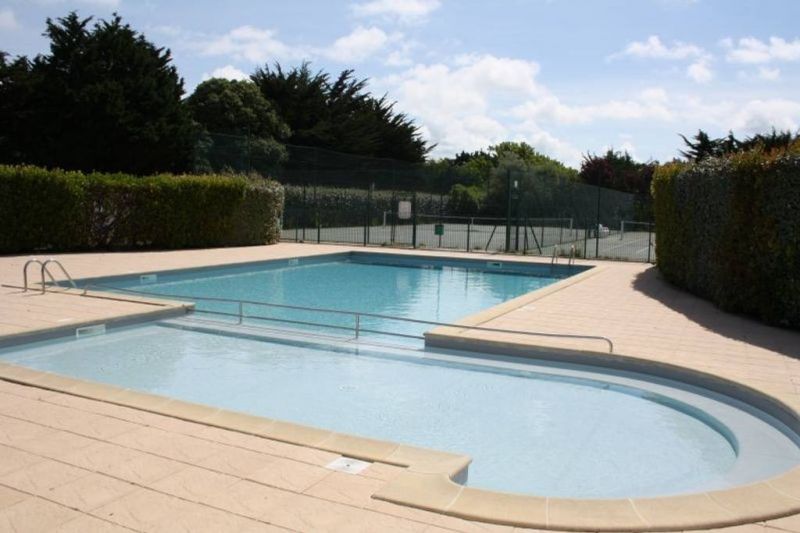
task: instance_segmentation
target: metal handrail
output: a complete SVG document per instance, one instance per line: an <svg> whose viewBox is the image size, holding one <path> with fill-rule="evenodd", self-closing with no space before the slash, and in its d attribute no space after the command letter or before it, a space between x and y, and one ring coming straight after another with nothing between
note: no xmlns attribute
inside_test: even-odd
<svg viewBox="0 0 800 533"><path fill-rule="evenodd" d="M385 331L366 329L361 324L363 318L371 318L442 327L448 327L467 330L541 337L604 341L608 345L609 353L613 353L614 346L612 340L603 336L534 332L474 326L393 316L362 312L334 309L321 308L226 298L169 294L155 293L94 284L84 286L83 296L88 296L88 292L92 287L96 288L162 298L187 299L238 304L238 313L228 313L217 311L201 310L197 312L215 314L237 318L240 325L245 318L253 318L263 320L348 330L353 330L357 339L362 332L423 339L425 337ZM244 310L244 305L251 305L274 308L316 312L351 316L354 320L354 327L349 327L294 320L252 315L245 315Z"/></svg>
<svg viewBox="0 0 800 533"><path fill-rule="evenodd" d="M37 264L42 265L42 261L37 258L31 258L23 265L23 282L24 292L28 292L28 269L29 265L33 264ZM48 273L49 275L49 270ZM52 280L52 275L51 278Z"/></svg>
<svg viewBox="0 0 800 533"><path fill-rule="evenodd" d="M58 266L61 270L61 271L70 283L74 289L78 289L77 285L65 268L61 262L53 258L50 258L41 263L42 291L43 295L46 291L45 273L47 273L54 284L58 286L58 283L50 272L47 266L52 263Z"/></svg>
<svg viewBox="0 0 800 533"><path fill-rule="evenodd" d="M47 283L46 285L45 275L47 275L54 284L58 286L58 282L47 267L48 264L56 264L70 283L74 289L78 289L78 286L62 264L57 260L53 258L50 258L44 261L37 258L31 258L23 265L23 291L27 293L28 287L28 267L32 264L36 264L40 265L42 294L46 292Z"/></svg>
<svg viewBox="0 0 800 533"><path fill-rule="evenodd" d="M553 248L553 252L551 260L551 266L558 263L558 257L560 254L560 246L556 244Z"/></svg>
<svg viewBox="0 0 800 533"><path fill-rule="evenodd" d="M568 266L572 266L574 264L576 256L576 247L573 243L570 247L570 256L568 262Z"/></svg>

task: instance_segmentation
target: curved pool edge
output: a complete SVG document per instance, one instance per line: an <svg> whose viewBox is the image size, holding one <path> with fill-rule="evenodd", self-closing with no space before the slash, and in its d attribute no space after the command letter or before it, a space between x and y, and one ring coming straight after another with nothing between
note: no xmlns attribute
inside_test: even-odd
<svg viewBox="0 0 800 533"><path fill-rule="evenodd" d="M469 487L453 481L463 475L472 460L467 456L334 432L313 427L225 410L142 392L30 369L0 361L0 379L20 384L72 395L223 429L288 443L332 452L354 458L400 466L408 469L371 496L376 499L465 519L520 527L582 531L660 531L705 529L741 525L800 513L800 466L768 480L728 489L684 495L648 498L614 499L582 499L552 498L506 493ZM800 420L799 413L775 397L747 386L708 374L704 376L745 388L783 407ZM683 371L702 376L702 372L681 367Z"/></svg>

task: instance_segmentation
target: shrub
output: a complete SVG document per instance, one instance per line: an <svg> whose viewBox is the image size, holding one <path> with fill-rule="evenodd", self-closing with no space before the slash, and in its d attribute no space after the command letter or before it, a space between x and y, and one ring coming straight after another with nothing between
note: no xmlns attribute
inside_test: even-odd
<svg viewBox="0 0 800 533"><path fill-rule="evenodd" d="M450 191L448 203L448 209L451 214L455 215L474 216L480 213L484 196L483 192L477 185L467 186L460 184L454 184Z"/></svg>
<svg viewBox="0 0 800 533"><path fill-rule="evenodd" d="M758 149L721 158L710 158L692 165L672 163L656 169L652 188L657 231L658 266L667 280L696 294L708 298L725 310L752 314L771 324L800 328L800 149L796 143L791 149L768 153Z"/></svg>
<svg viewBox="0 0 800 533"><path fill-rule="evenodd" d="M292 220L299 220L304 213L307 227L316 225L315 213L319 213L320 223L323 227L364 225L366 217L368 197L372 225L382 220L383 212L396 212L398 200L412 200L413 193L409 191L374 191L370 194L367 189L335 187L306 187L294 185L284 185L286 212L292 214ZM448 204L448 196L428 193L416 193L417 209L418 214L445 214Z"/></svg>
<svg viewBox="0 0 800 533"><path fill-rule="evenodd" d="M0 166L0 253L15 253L40 250L57 251L124 248L178 248L275 243L279 236L278 221L282 210L283 196L282 187L273 181L249 179L241 176L165 174L143 177L121 174L83 173L75 171L49 170L32 166Z"/></svg>

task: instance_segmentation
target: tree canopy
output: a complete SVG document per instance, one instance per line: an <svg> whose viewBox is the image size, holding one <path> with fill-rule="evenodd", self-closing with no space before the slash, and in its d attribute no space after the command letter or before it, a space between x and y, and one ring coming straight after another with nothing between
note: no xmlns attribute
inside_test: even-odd
<svg viewBox="0 0 800 533"><path fill-rule="evenodd" d="M212 171L229 170L247 171L254 170L266 175L287 157L286 148L280 143L291 134L289 128L279 117L270 103L263 96L254 83L247 81L236 81L214 78L200 84L186 101L189 112L202 131L195 152L194 170Z"/></svg>
<svg viewBox="0 0 800 533"><path fill-rule="evenodd" d="M761 133L753 135L742 140L737 139L732 131L725 137L714 139L701 129L690 139L681 134L680 136L686 146L685 150L680 151L681 155L690 161L698 162L710 157L718 157L733 153L750 150L759 146L767 151L777 149L786 148L800 138L799 134L788 131L777 131L774 127L770 133Z"/></svg>
<svg viewBox="0 0 800 533"><path fill-rule="evenodd" d="M277 62L274 67L267 66L257 69L251 78L266 99L270 101L283 121L288 125L292 132L287 142L293 144L328 149L364 156L389 158L411 162L422 162L431 148L421 137L418 128L406 114L395 111L394 104L385 96L378 98L367 91L367 80L356 78L353 70L344 70L334 79L327 73L320 71L312 72L309 62L285 71Z"/></svg>
<svg viewBox="0 0 800 533"><path fill-rule="evenodd" d="M0 98L3 114L0 124L0 157L7 162L21 162L83 170L118 171L142 174L164 171L183 170L190 156L193 138L191 121L181 101L183 82L173 65L170 51L157 47L115 15L109 20L93 22L91 17L81 19L74 11L62 19L47 20L45 35L50 41L50 51L31 60L22 56L10 62L4 54L0 63Z"/></svg>

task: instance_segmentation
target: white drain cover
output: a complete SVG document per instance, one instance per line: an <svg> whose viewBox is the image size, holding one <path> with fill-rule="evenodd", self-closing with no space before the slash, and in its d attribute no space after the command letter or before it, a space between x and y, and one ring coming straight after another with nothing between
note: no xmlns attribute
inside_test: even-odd
<svg viewBox="0 0 800 533"><path fill-rule="evenodd" d="M347 457L341 457L326 465L326 468L337 471L350 474L357 474L363 471L371 465L371 463Z"/></svg>

